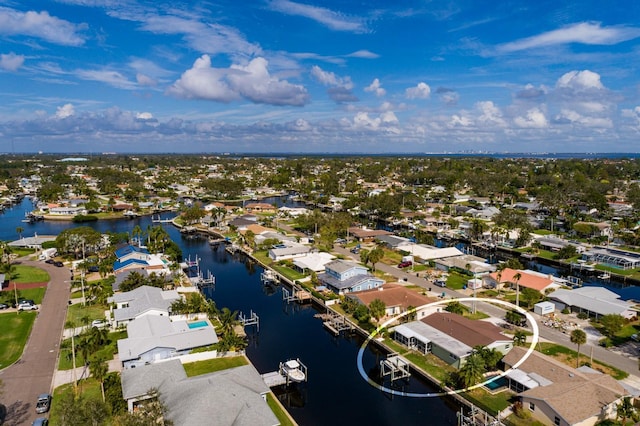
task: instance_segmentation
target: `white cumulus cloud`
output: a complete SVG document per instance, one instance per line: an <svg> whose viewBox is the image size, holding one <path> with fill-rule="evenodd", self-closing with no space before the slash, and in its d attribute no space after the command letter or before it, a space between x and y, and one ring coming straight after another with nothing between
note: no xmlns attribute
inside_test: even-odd
<svg viewBox="0 0 640 426"><path fill-rule="evenodd" d="M281 80L269 73L267 60L260 57L254 59L246 65L233 65L229 68L212 68L209 55L204 55L196 60L192 68L184 72L180 78L166 92L177 97L192 99L202 99L223 102L229 102L240 98L244 98L256 103L262 103L274 105L288 105L301 106L308 102L309 96L306 89L301 85L292 84L285 80Z"/></svg>
<svg viewBox="0 0 640 426"><path fill-rule="evenodd" d="M326 8L298 3L287 0L274 0L269 3L270 8L281 13L306 17L324 25L333 30L360 33L367 31L365 24L360 19L347 17L339 13Z"/></svg>
<svg viewBox="0 0 640 426"><path fill-rule="evenodd" d="M601 82L599 74L588 70L578 71L574 70L566 73L557 80L556 87L569 89L577 91L592 89L605 89Z"/></svg>
<svg viewBox="0 0 640 426"><path fill-rule="evenodd" d="M405 92L406 97L410 99L425 99L429 97L431 92L430 86L423 82L419 82L415 87L407 88Z"/></svg>
<svg viewBox="0 0 640 426"><path fill-rule="evenodd" d="M59 119L62 119L73 116L75 113L74 107L73 105L69 103L57 108L56 112L55 117Z"/></svg>
<svg viewBox="0 0 640 426"><path fill-rule="evenodd" d="M11 71L16 71L23 65L25 58L23 55L18 55L13 52L6 54L0 54L0 69Z"/></svg>
<svg viewBox="0 0 640 426"><path fill-rule="evenodd" d="M538 108L532 108L525 113L525 115L515 117L514 120L515 125L521 128L538 128L540 129L548 127L549 123L543 111Z"/></svg>
<svg viewBox="0 0 640 426"><path fill-rule="evenodd" d="M374 93L379 97L383 96L387 93L385 89L381 87L381 84L378 78L375 78L371 84L364 89L365 91Z"/></svg>

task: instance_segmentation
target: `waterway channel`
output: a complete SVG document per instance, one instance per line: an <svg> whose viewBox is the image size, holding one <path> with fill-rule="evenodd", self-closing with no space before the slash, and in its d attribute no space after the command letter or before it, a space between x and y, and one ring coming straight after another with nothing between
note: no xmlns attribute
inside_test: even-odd
<svg viewBox="0 0 640 426"><path fill-rule="evenodd" d="M356 365L357 354L363 339L357 335L335 337L324 328L320 319L313 316L320 311L310 305L285 304L280 287L264 287L260 281L261 267L242 256L232 256L225 251L223 246L213 249L206 239L186 239L170 224L164 224L171 238L179 244L185 257L199 258L202 272L210 270L216 277L215 289L208 290L207 296L213 299L219 308L225 307L248 314L253 310L260 318L259 331L248 327L249 345L246 351L249 358L260 373L277 370L279 362L298 357L308 368L308 382L275 391L279 398L300 425L352 425L357 424L380 425L457 425L456 412L459 408L447 398L413 398L389 395L374 388L361 378ZM39 235L56 235L63 230L76 225L70 222L47 221L30 224L21 222L25 213L33 209L31 201L26 198L22 203L7 210L1 215L0 240L17 240L16 227L24 227L23 236L28 237ZM144 230L151 224L151 217L141 217L133 220L106 220L85 224L103 232L131 232L137 224ZM363 366L373 377L377 377L377 365L382 356L375 348L368 347L363 358ZM437 390L431 385L412 377L402 390L414 393L429 393Z"/></svg>

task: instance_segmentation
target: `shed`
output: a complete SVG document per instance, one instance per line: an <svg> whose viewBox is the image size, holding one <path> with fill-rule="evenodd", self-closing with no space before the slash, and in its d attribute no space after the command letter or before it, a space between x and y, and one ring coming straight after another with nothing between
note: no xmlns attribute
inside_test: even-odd
<svg viewBox="0 0 640 426"><path fill-rule="evenodd" d="M534 305L534 313L538 314L539 315L546 315L554 312L555 310L555 304L551 302L545 301L544 302L540 302Z"/></svg>

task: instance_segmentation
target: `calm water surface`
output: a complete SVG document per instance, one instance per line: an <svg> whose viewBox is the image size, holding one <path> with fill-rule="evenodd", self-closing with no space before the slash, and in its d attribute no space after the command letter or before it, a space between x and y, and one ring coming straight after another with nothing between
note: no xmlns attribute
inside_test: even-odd
<svg viewBox="0 0 640 426"><path fill-rule="evenodd" d="M355 359L363 339L356 336L335 337L324 329L320 319L314 318L318 311L310 305L287 304L283 302L281 287L264 287L259 280L262 268L242 257L228 255L222 246L212 250L206 239L185 240L171 224L165 224L168 233L182 248L184 257L199 258L202 271L210 270L216 277L216 287L206 292L219 308L225 307L245 313L256 312L260 319L260 329L247 328L250 343L246 353L259 372L264 373L277 370L279 362L298 357L308 368L308 382L285 389L276 389L276 394L300 425L456 425L456 407L450 401L439 398L411 398L389 395L370 386L359 375ZM55 235L74 224L70 222L58 222L46 221L33 224L21 223L24 213L32 209L31 201L26 200L0 215L0 240L17 240L16 227L24 227L23 236L44 235ZM131 232L137 224L144 229L151 224L149 216L131 220L98 221L88 225L102 232ZM382 355L369 347L364 356L364 367L374 378L378 375L377 364ZM436 391L430 385L412 378L402 389L410 392L427 393Z"/></svg>

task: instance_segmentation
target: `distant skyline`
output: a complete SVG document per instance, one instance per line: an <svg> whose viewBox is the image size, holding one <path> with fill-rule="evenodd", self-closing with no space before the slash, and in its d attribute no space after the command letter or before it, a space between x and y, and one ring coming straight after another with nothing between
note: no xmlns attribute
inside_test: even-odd
<svg viewBox="0 0 640 426"><path fill-rule="evenodd" d="M640 152L640 3L627 0L606 3L591 1L425 1L294 1L288 0L236 1L92 0L0 0L0 152L235 153L329 153L555 152Z"/></svg>

